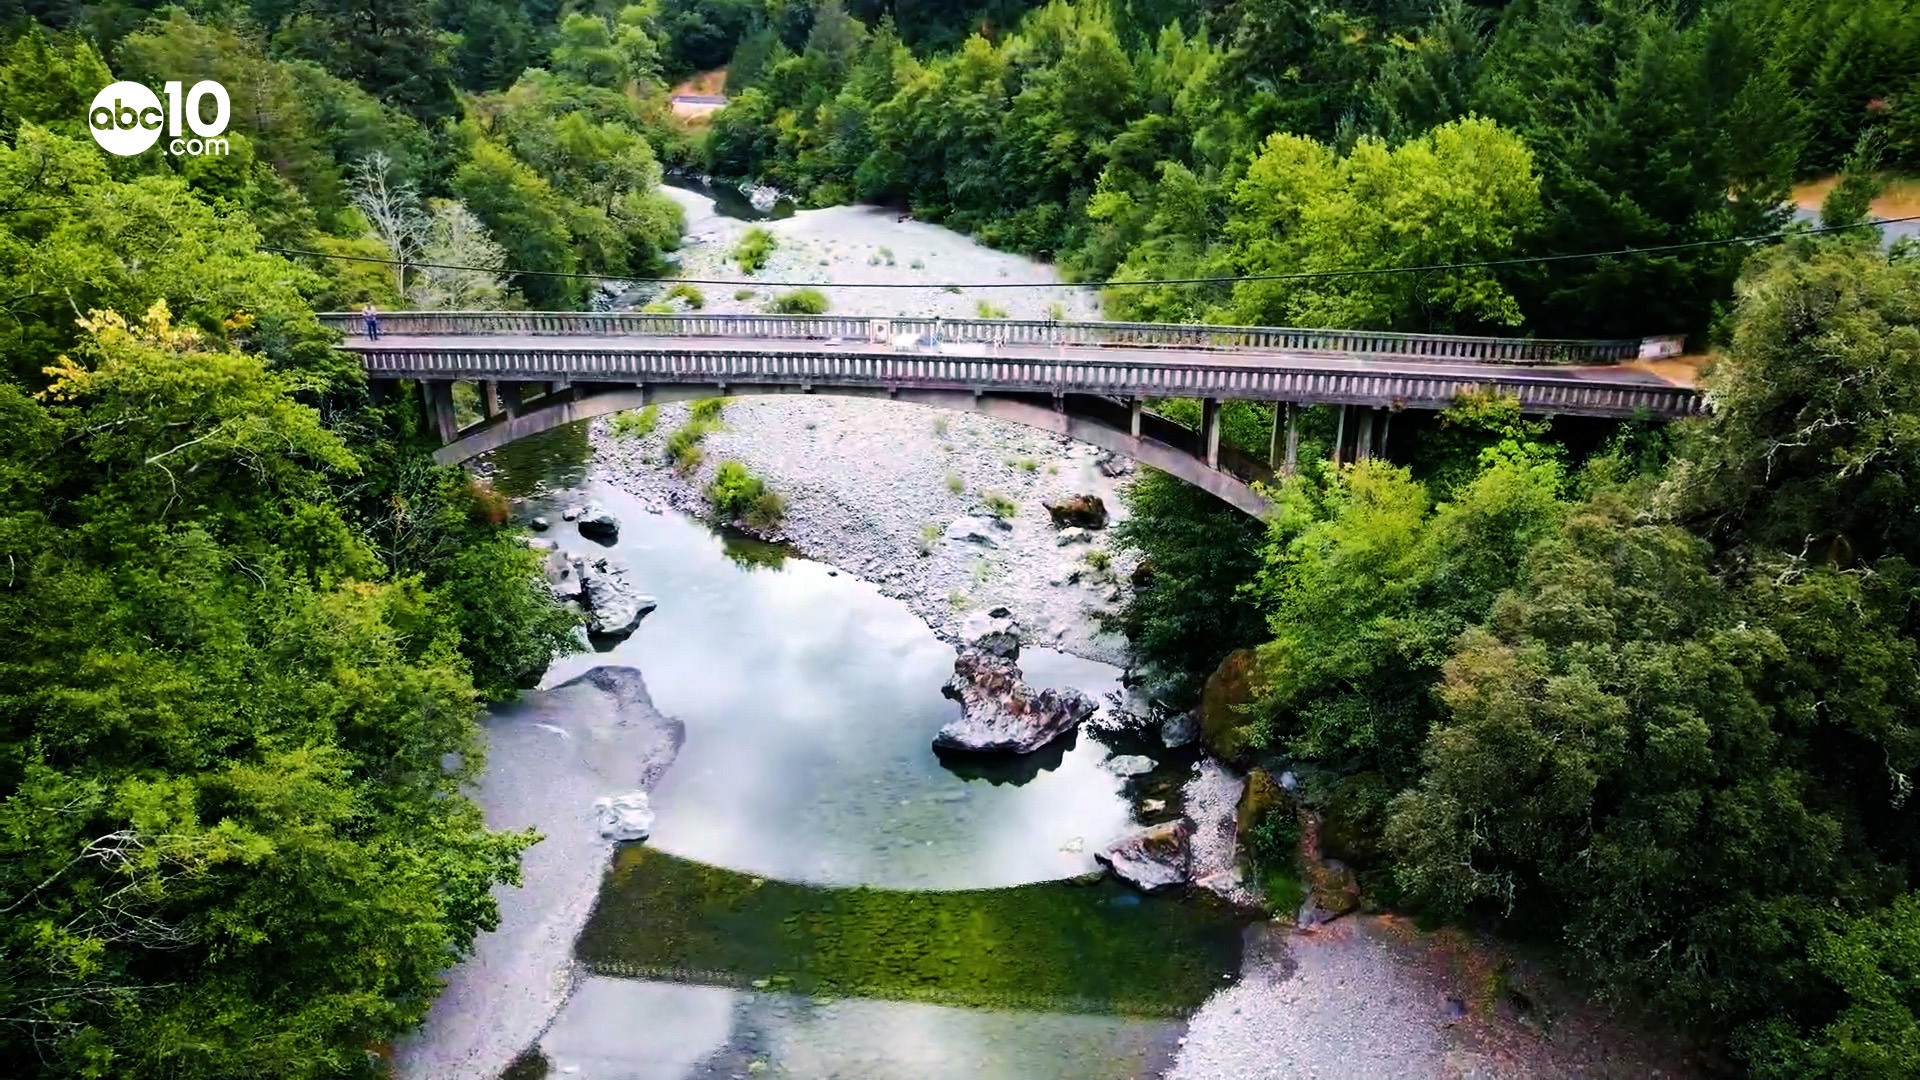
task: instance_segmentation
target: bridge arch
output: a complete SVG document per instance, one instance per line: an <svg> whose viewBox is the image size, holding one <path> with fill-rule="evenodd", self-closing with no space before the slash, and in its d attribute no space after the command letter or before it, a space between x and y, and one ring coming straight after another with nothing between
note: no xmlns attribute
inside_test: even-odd
<svg viewBox="0 0 1920 1080"><path fill-rule="evenodd" d="M1270 506L1238 472L1261 480L1272 478L1271 469L1225 445L1218 449L1224 465L1230 462L1236 472L1209 466L1204 459L1176 444L1195 441L1198 433L1149 413L1141 417L1141 435L1133 434L1129 405L1071 394L1050 405L1013 395L924 388L883 389L866 387L819 385L808 388L763 384L727 386L672 385L612 386L587 394L565 389L527 402L523 410L501 413L464 430L434 454L441 464L458 464L521 439L568 424L650 405L755 395L819 394L884 399L986 415L1069 437L1168 473L1249 514L1262 515Z"/></svg>

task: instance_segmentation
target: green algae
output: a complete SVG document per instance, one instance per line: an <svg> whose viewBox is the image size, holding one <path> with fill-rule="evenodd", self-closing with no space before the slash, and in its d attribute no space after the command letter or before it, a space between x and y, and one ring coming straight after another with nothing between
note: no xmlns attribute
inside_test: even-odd
<svg viewBox="0 0 1920 1080"><path fill-rule="evenodd" d="M1142 897L1116 882L1054 882L1001 889L933 892L818 887L763 879L679 858L642 845L621 849L576 949L583 966L596 974L669 980L806 995L887 999L977 1007L1162 1017L1189 1014L1239 966L1241 918L1207 893L1183 898Z"/></svg>

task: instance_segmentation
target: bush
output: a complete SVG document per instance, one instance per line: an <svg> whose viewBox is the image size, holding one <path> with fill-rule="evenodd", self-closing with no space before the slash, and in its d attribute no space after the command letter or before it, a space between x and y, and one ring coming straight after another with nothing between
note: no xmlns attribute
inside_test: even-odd
<svg viewBox="0 0 1920 1080"><path fill-rule="evenodd" d="M1104 572L1109 569L1111 562L1111 556L1107 550L1095 548L1085 553L1084 560L1095 571Z"/></svg>
<svg viewBox="0 0 1920 1080"><path fill-rule="evenodd" d="M947 417L943 416L937 416L933 423L933 430L937 436L944 438L948 435L949 429L949 421Z"/></svg>
<svg viewBox="0 0 1920 1080"><path fill-rule="evenodd" d="M800 288L777 296L768 304L767 311L776 314L799 314L814 315L826 313L830 305L827 296L818 289Z"/></svg>
<svg viewBox="0 0 1920 1080"><path fill-rule="evenodd" d="M689 419L668 438L667 445L668 459L680 473L687 474L697 469L704 459L700 444L707 435L721 427L720 417L724 406L724 399L712 398L697 401L691 406Z"/></svg>
<svg viewBox="0 0 1920 1080"><path fill-rule="evenodd" d="M731 255L744 272L751 274L765 266L768 256L778 247L778 241L771 233L761 227L752 227L745 232Z"/></svg>
<svg viewBox="0 0 1920 1080"><path fill-rule="evenodd" d="M946 488L950 493L958 495L963 491L965 486L963 478L957 473L950 473L946 474L945 481Z"/></svg>
<svg viewBox="0 0 1920 1080"><path fill-rule="evenodd" d="M1030 458L1020 458L1016 464L1022 470L1030 473L1037 472L1039 467L1037 460Z"/></svg>
<svg viewBox="0 0 1920 1080"><path fill-rule="evenodd" d="M756 294L754 290L750 289L739 289L732 294L735 301L744 301L751 300Z"/></svg>
<svg viewBox="0 0 1920 1080"><path fill-rule="evenodd" d="M937 523L930 522L923 525L920 535L916 542L916 548L922 556L930 556L934 546L943 534L943 528Z"/></svg>
<svg viewBox="0 0 1920 1080"><path fill-rule="evenodd" d="M610 424L610 433L617 438L646 438L656 429L659 408L655 405L649 405L638 411L627 411L615 415Z"/></svg>
<svg viewBox="0 0 1920 1080"><path fill-rule="evenodd" d="M662 314L673 314L676 310L671 304L663 301L655 301L643 305L640 309L643 313Z"/></svg>
<svg viewBox="0 0 1920 1080"><path fill-rule="evenodd" d="M777 525L784 515L784 503L778 494L769 490L761 479L755 476L741 462L730 460L722 462L705 491L716 513L728 520L745 520L756 527L767 528Z"/></svg>
<svg viewBox="0 0 1920 1080"><path fill-rule="evenodd" d="M763 491L754 498L745 516L747 522L757 528L770 529L778 525L784 518L785 510L784 501L779 494L769 489Z"/></svg>
<svg viewBox="0 0 1920 1080"><path fill-rule="evenodd" d="M976 314L983 319L1004 319L1008 317L1008 311L1003 308L997 307L985 300L981 300L976 303Z"/></svg>
<svg viewBox="0 0 1920 1080"><path fill-rule="evenodd" d="M685 301L688 308L692 310L699 310L703 308L705 303L704 294L695 286L685 283L673 285L665 294L667 299L679 298Z"/></svg>
<svg viewBox="0 0 1920 1080"><path fill-rule="evenodd" d="M1017 515L1018 505L1013 499L998 493L989 492L983 495L983 500L989 510L996 516L1002 519L1010 519Z"/></svg>

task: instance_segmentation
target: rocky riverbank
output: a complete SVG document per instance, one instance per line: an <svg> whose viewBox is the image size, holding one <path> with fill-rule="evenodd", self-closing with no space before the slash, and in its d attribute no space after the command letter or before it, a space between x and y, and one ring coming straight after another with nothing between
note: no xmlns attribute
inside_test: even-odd
<svg viewBox="0 0 1920 1080"><path fill-rule="evenodd" d="M666 441L689 417L686 406L661 406L654 431L644 436L617 435L610 420L595 421L591 433L597 468L610 480L657 508L711 515L704 489L723 461L739 461L784 499L786 518L771 534L802 552L867 580L906 603L945 640L959 645L986 614L1004 608L1018 626L1024 644L1046 646L1121 667L1129 662L1124 638L1101 631L1098 619L1123 601L1132 562L1110 543L1110 526L1125 516L1120 486L1133 467L1089 446L989 417L886 401L818 396L728 400L720 429L703 437L701 466L683 475L666 462ZM1097 497L1109 513L1109 528L1057 527L1046 507L1076 495Z"/></svg>
<svg viewBox="0 0 1920 1080"><path fill-rule="evenodd" d="M533 829L544 838L523 856L521 886L496 888L500 926L476 938L473 954L447 972L447 990L434 1002L425 1025L395 1047L394 1074L399 1080L493 1080L538 1037L562 1007L575 982L573 945L592 908L614 842L604 837L596 800L649 791L677 757L684 738L683 725L655 710L639 670L603 666L550 690L529 692L519 704L494 709L486 721L487 764L474 793L491 828L506 830Z"/></svg>

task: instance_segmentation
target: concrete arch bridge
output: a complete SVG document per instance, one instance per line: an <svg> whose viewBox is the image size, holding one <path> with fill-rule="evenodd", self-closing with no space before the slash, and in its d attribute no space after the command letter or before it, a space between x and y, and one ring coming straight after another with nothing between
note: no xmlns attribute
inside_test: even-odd
<svg viewBox="0 0 1920 1080"><path fill-rule="evenodd" d="M406 380L420 383L444 445L436 459L452 464L562 424L656 403L748 394L832 394L886 398L987 414L1072 437L1177 476L1252 514L1266 506L1251 484L1292 469L1297 449L1296 405L1332 405L1340 408L1335 460L1361 460L1380 451L1395 412L1448 407L1462 392L1491 387L1517 398L1529 414L1679 418L1705 408L1685 371L1659 363L1681 352L1678 338L1577 341L1194 325L753 315L502 312L403 312L382 314L380 339L368 339L356 314L328 314L321 319L347 335L342 347L358 353L375 388ZM1220 403L1236 399L1278 402L1268 456L1263 460L1220 442ZM1146 400L1195 397L1204 403L1198 431L1147 411ZM477 384L485 416L465 429L456 424L451 387L458 381Z"/></svg>

